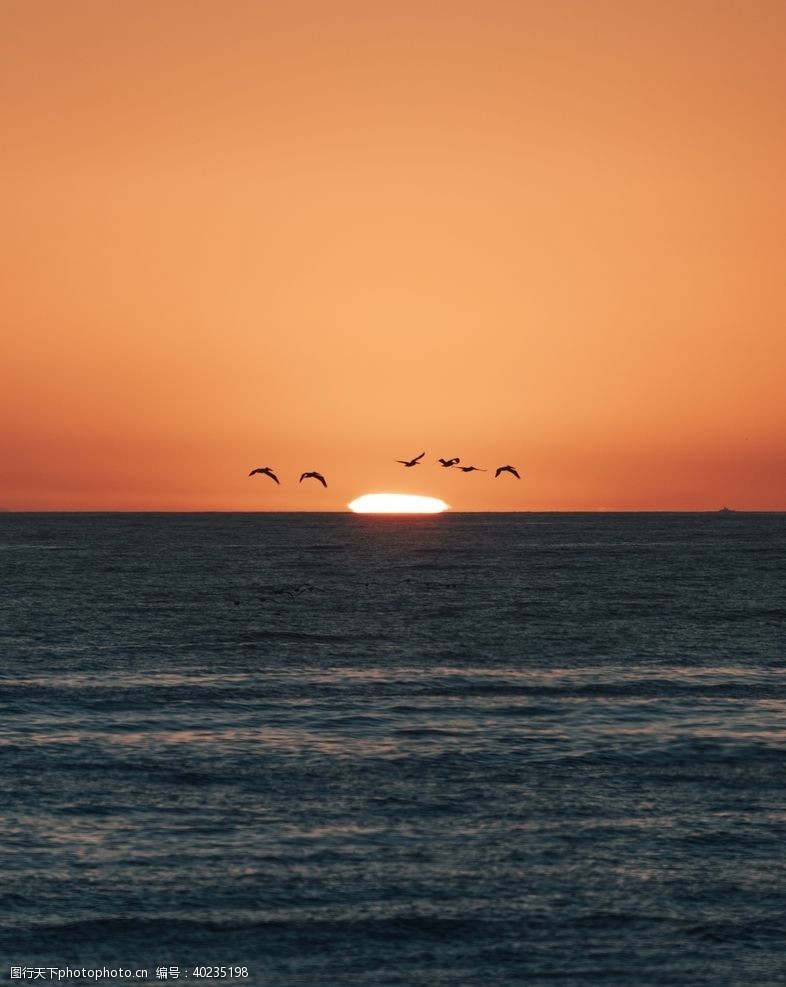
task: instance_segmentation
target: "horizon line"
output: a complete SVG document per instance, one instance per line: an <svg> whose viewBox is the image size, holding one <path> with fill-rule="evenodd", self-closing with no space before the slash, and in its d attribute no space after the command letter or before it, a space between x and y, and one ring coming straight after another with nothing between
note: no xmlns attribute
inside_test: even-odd
<svg viewBox="0 0 786 987"><path fill-rule="evenodd" d="M164 509L146 508L142 509L70 508L29 509L23 508L0 508L0 514L86 514L157 514L187 515L198 514L234 514L263 515L274 514L299 515L310 514L319 515L330 514L354 516L369 516L364 514L359 515L348 509L328 510L192 509ZM439 513L443 516L454 514L611 514L785 514L785 508L741 508L737 509L713 508L674 509L658 508L608 509L604 508L493 510L459 510L449 509ZM388 514L378 514L373 516L403 516L394 512ZM406 516L420 516L414 513Z"/></svg>

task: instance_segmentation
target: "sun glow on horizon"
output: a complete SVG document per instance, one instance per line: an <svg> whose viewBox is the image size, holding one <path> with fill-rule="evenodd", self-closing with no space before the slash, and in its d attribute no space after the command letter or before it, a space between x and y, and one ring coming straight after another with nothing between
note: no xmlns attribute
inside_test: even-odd
<svg viewBox="0 0 786 987"><path fill-rule="evenodd" d="M377 493L364 495L352 501L347 507L355 513L396 514L430 514L439 513L449 509L449 505L439 498L417 495L389 493Z"/></svg>

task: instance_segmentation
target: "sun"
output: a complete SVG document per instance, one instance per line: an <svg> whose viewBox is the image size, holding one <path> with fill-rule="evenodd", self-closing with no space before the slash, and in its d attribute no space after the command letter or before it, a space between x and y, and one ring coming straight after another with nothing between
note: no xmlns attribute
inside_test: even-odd
<svg viewBox="0 0 786 987"><path fill-rule="evenodd" d="M350 510L357 513L394 514L430 514L439 513L449 509L449 505L440 499L432 497L407 494L385 493L364 495L352 501L348 506Z"/></svg>

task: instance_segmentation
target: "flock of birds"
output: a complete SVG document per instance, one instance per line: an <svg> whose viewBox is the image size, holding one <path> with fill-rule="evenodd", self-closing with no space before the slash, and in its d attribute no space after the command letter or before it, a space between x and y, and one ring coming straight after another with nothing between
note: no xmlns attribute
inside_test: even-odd
<svg viewBox="0 0 786 987"><path fill-rule="evenodd" d="M253 469L249 474L250 477L256 474L262 474L267 476L274 480L279 485L280 481L271 467ZM327 482L325 478L322 474L315 471L311 471L302 473L299 482L303 483L303 479L314 478L321 482L323 486L327 487Z"/></svg>
<svg viewBox="0 0 786 987"><path fill-rule="evenodd" d="M486 473L488 470L472 465L460 465L461 461L459 457L454 457L449 459L439 458L435 462L440 464L442 468L459 470L466 473L477 471ZM249 477L259 474L264 475L274 480L277 485L281 483L273 468L267 466L254 469L249 473ZM329 486L324 475L316 471L308 471L301 474L299 482L302 483L305 479L314 478L325 487ZM496 468L494 476L498 477L503 473L509 473L519 480L521 475L513 465L504 465ZM398 460L394 461L408 468L416 467L425 456L425 451L411 460Z"/></svg>

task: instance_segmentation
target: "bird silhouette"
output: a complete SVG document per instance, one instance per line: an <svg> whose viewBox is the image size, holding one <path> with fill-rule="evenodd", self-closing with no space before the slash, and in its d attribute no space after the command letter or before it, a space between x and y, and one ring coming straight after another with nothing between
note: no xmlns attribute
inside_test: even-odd
<svg viewBox="0 0 786 987"><path fill-rule="evenodd" d="M474 466L458 466L457 468L462 471L466 473L474 471L487 471L487 470Z"/></svg>
<svg viewBox="0 0 786 987"><path fill-rule="evenodd" d="M327 487L327 483L323 475L314 471L309 472L304 472L300 477L301 484L305 478L314 478L321 482L324 487Z"/></svg>
<svg viewBox="0 0 786 987"><path fill-rule="evenodd" d="M249 477L258 474L263 474L269 477L274 480L277 484L281 484L279 480L273 471L273 469L269 467L265 467L263 468L257 468L253 470L249 473Z"/></svg>
<svg viewBox="0 0 786 987"><path fill-rule="evenodd" d="M420 455L409 461L395 461L401 464L408 468L416 466L421 459L425 456L425 452L422 452Z"/></svg>
<svg viewBox="0 0 786 987"><path fill-rule="evenodd" d="M520 475L515 467L508 465L497 467L495 474L495 478L499 476L503 472L509 472L518 479L520 479Z"/></svg>
<svg viewBox="0 0 786 987"><path fill-rule="evenodd" d="M460 461L459 457L449 459L439 458L437 461L445 468L449 468L459 463Z"/></svg>

